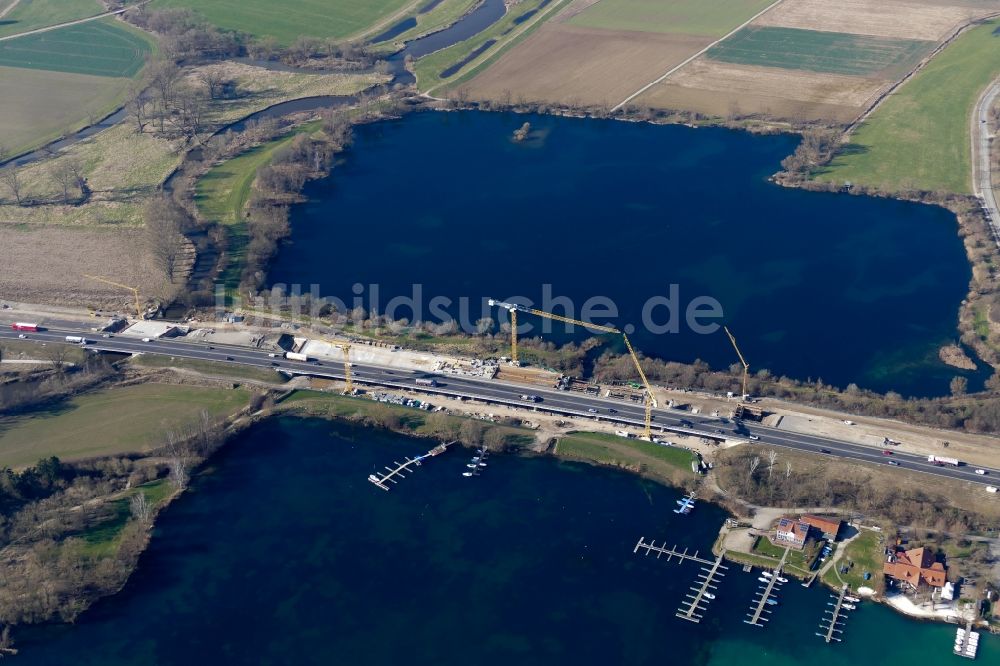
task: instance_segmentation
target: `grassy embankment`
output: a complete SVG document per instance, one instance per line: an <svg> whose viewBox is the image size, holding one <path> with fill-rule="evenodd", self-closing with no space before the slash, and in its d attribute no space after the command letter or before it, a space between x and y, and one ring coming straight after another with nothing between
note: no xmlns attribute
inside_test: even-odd
<svg viewBox="0 0 1000 666"><path fill-rule="evenodd" d="M0 359L7 360L31 360L50 361L53 356L53 348L60 348L60 360L69 363L82 363L88 358L88 351L76 345L53 343L48 343L44 346L27 340L3 339L0 343ZM11 370L15 371L19 368L15 364L13 367L5 365L4 370Z"/></svg>
<svg viewBox="0 0 1000 666"><path fill-rule="evenodd" d="M252 149L214 167L198 180L195 190L195 201L203 218L210 223L221 225L227 229L229 236L227 252L230 259L220 279L229 290L235 290L239 285L246 248L249 241L249 234L244 212L258 170L269 163L276 152L289 144L299 134L315 131L319 128L320 122L313 122L296 128L287 134Z"/></svg>
<svg viewBox="0 0 1000 666"><path fill-rule="evenodd" d="M476 6L479 0L444 0L428 13L412 15L417 24L387 41L381 42L375 45L376 50L383 51L390 51L400 44L425 34L438 30L455 22L471 9ZM418 9L427 3L422 3L416 8Z"/></svg>
<svg viewBox="0 0 1000 666"><path fill-rule="evenodd" d="M890 192L914 189L960 193L971 192L970 117L981 91L1000 74L1000 20L993 20L966 32L888 98L855 132L848 143L829 165L819 170L814 176L817 180L841 183L845 181L871 186Z"/></svg>
<svg viewBox="0 0 1000 666"><path fill-rule="evenodd" d="M14 1L17 5L0 19L0 38L63 23L90 17L102 14L106 10L98 0L20 0L2 0L0 4L0 15Z"/></svg>
<svg viewBox="0 0 1000 666"><path fill-rule="evenodd" d="M301 36L342 39L364 33L368 28L390 18L410 4L416 4L414 0L338 0L334 3L324 0L225 0L154 0L151 9L184 8L193 10L209 22L223 29L240 31L259 38L273 38L279 45L288 46Z"/></svg>
<svg viewBox="0 0 1000 666"><path fill-rule="evenodd" d="M287 381L287 376L272 370L219 361L212 361L192 359L185 359L155 354L144 354L131 360L132 364L146 368L168 368L186 370L216 377L250 380L274 384L280 384Z"/></svg>
<svg viewBox="0 0 1000 666"><path fill-rule="evenodd" d="M76 555L92 560L96 560L113 556L117 552L123 532L131 517L130 500L133 495L142 491L154 511L173 494L174 489L167 479L159 479L134 488L117 499L111 501L105 508L106 516L79 534L73 535L77 539L70 547L76 551Z"/></svg>
<svg viewBox="0 0 1000 666"><path fill-rule="evenodd" d="M568 4L572 0L553 0L543 8L538 10L542 0L526 0L512 7L505 16L485 30L468 39L417 60L414 66L418 89L430 93L441 93L467 81L490 65L511 47L522 41L546 20ZM445 79L441 79L442 72L464 61L490 40L497 40L494 44L466 62L458 71ZM520 23L516 22L526 14L537 9L535 14Z"/></svg>
<svg viewBox="0 0 1000 666"><path fill-rule="evenodd" d="M493 429L502 434L509 445L528 446L535 442L534 430L512 426L498 425L469 417L430 412L404 406L381 403L368 399L308 390L296 390L278 405L278 410L294 412L306 416L321 416L356 421L367 421L390 429L420 436L455 439L461 436L463 425L471 422L488 429ZM448 400L444 398L431 398L427 401L439 404Z"/></svg>
<svg viewBox="0 0 1000 666"><path fill-rule="evenodd" d="M181 427L198 418L203 410L214 416L234 413L247 404L248 394L243 390L224 390L212 388L154 384L140 384L134 386L110 388L78 396L54 406L29 413L0 419L0 466L20 467L34 464L40 459L55 455L61 459L68 460L138 452L160 444L163 431Z"/></svg>
<svg viewBox="0 0 1000 666"><path fill-rule="evenodd" d="M630 470L648 476L667 481L673 485L681 485L697 478L691 467L698 457L690 451L677 447L667 447L636 439L629 439L604 433L584 432L575 432L560 438L556 448L556 455L569 459Z"/></svg>

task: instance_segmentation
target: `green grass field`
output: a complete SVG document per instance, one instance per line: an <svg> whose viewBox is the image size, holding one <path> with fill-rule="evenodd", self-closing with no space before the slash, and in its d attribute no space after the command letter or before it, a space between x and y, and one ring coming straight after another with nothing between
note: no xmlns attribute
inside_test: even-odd
<svg viewBox="0 0 1000 666"><path fill-rule="evenodd" d="M175 491L167 479L159 479L139 486L130 491L127 496L113 501L105 507L105 518L80 534L74 535L78 540L74 545L79 549L79 553L89 558L96 559L113 555L117 550L123 530L131 517L130 500L132 495L142 492L153 507L157 507Z"/></svg>
<svg viewBox="0 0 1000 666"><path fill-rule="evenodd" d="M879 75L885 78L898 78L916 66L922 56L933 47L933 42L884 38L838 33L775 27L747 27L708 51L708 57L718 61L747 65L797 69L826 73L863 76Z"/></svg>
<svg viewBox="0 0 1000 666"><path fill-rule="evenodd" d="M125 28L112 19L95 21L16 39L0 43L0 66L18 67L106 77L132 77L139 72L152 49L151 41L137 31Z"/></svg>
<svg viewBox="0 0 1000 666"><path fill-rule="evenodd" d="M268 369L230 363L222 361L213 361L179 358L154 354L144 354L133 358L131 362L139 366L149 368L168 368L193 371L204 374L235 379L244 379L279 384L287 382L287 376L276 371Z"/></svg>
<svg viewBox="0 0 1000 666"><path fill-rule="evenodd" d="M712 37L721 37L740 25L771 4L774 0L728 0L724 1L686 0L601 0L569 20L570 24L584 27L631 31L668 33Z"/></svg>
<svg viewBox="0 0 1000 666"><path fill-rule="evenodd" d="M668 447L641 440L625 438L604 433L578 432L560 438L557 447L557 453L560 457L631 469L674 481L695 478L690 464L698 459L691 451L678 447Z"/></svg>
<svg viewBox="0 0 1000 666"><path fill-rule="evenodd" d="M229 234L227 253L230 259L221 279L228 289L235 289L239 285L246 248L249 241L248 229L243 214L257 171L270 162L276 152L290 143L297 134L318 129L318 123L309 123L287 135L252 149L211 169L195 184L195 201L203 217L208 221L225 226Z"/></svg>
<svg viewBox="0 0 1000 666"><path fill-rule="evenodd" d="M844 583L848 584L852 590L857 591L859 587L866 586L879 590L883 585L882 566L884 545L880 542L881 535L877 532L866 530L862 530L859 536L846 546L846 549L835 566L829 568L822 577L823 582L838 588ZM840 574L839 568L848 566L848 573ZM864 573L870 573L871 577L867 582L864 578Z"/></svg>
<svg viewBox="0 0 1000 666"><path fill-rule="evenodd" d="M994 20L971 30L960 37L894 93L859 127L841 153L826 167L815 174L816 179L840 183L846 181L876 187L885 191L916 189L961 193L971 192L971 152L970 121L972 112L979 95L1000 72L1000 21Z"/></svg>
<svg viewBox="0 0 1000 666"><path fill-rule="evenodd" d="M112 388L82 395L50 408L27 414L0 419L0 466L20 467L33 464L42 458L54 455L67 460L139 451L161 443L164 430L181 426L198 418L203 409L214 415L234 413L248 403L247 391L157 384L141 384L133 386Z"/></svg>
<svg viewBox="0 0 1000 666"><path fill-rule="evenodd" d="M190 8L210 22L224 29L235 30L259 37L271 37L281 44L288 45L301 36L324 38L345 38L363 31L370 26L393 15L414 0L163 0L153 0L152 9L171 7Z"/></svg>
<svg viewBox="0 0 1000 666"><path fill-rule="evenodd" d="M0 37L11 35L101 14L105 9L98 0L21 0L14 8L0 20ZM8 5L10 0L0 0L0 14Z"/></svg>

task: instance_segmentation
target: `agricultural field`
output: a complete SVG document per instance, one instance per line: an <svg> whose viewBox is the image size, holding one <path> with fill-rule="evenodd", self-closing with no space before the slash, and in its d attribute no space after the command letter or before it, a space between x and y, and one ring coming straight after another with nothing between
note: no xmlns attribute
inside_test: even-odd
<svg viewBox="0 0 1000 666"><path fill-rule="evenodd" d="M922 56L934 45L927 41L895 39L781 27L753 27L745 28L707 52L708 59L727 63L785 69L802 69L815 72L860 76L876 76L882 78L900 78L917 64Z"/></svg>
<svg viewBox="0 0 1000 666"><path fill-rule="evenodd" d="M281 45L289 45L301 36L341 39L358 36L384 24L391 24L392 19L411 6L419 6L414 0L283 0L279 2L272 0L153 0L152 9L159 9L171 7L191 9L211 23L224 29L240 31L260 38L271 38Z"/></svg>
<svg viewBox="0 0 1000 666"><path fill-rule="evenodd" d="M757 26L773 26L830 32L916 40L939 41L990 7L988 0L968 2L943 0L882 0L875 2L868 0L842 0L832 3L827 0L796 0L792 2L784 2L753 23Z"/></svg>
<svg viewBox="0 0 1000 666"><path fill-rule="evenodd" d="M970 116L981 91L1000 74L1000 20L994 20L966 32L881 104L854 133L849 143L830 165L815 175L818 180L838 182L849 181L891 191L918 189L963 193L971 192Z"/></svg>
<svg viewBox="0 0 1000 666"><path fill-rule="evenodd" d="M8 224L0 222L0 245L3 249L4 267L0 274L0 291L6 299L30 302L50 302L78 305L82 302L105 304L109 307L120 307L130 298L118 289L84 279L83 274L98 274L119 282L136 285L142 293L152 296L160 295L166 286L164 275L149 268L154 263L141 229L114 229L70 228L61 226Z"/></svg>
<svg viewBox="0 0 1000 666"><path fill-rule="evenodd" d="M990 11L988 5L978 0L849 0L832 4L818 0L789 0L770 9L746 27L721 42L634 100L635 106L690 111L718 117L754 115L792 121L850 123L878 101L892 86L918 66L942 41L951 37L959 28Z"/></svg>
<svg viewBox="0 0 1000 666"><path fill-rule="evenodd" d="M138 74L154 45L144 34L113 19L100 20L0 42L0 144L8 154L18 154L42 145L104 117L122 103L125 91L132 77Z"/></svg>
<svg viewBox="0 0 1000 666"><path fill-rule="evenodd" d="M465 86L471 98L504 101L544 102L588 106L612 106L672 68L680 64L744 22L769 4L764 0L740 0L736 2L704 2L697 0L669 3L646 0L627 2L620 0L573 0L537 30L482 71Z"/></svg>
<svg viewBox="0 0 1000 666"><path fill-rule="evenodd" d="M98 15L106 10L98 0L0 0L0 37L7 36Z"/></svg>
<svg viewBox="0 0 1000 666"><path fill-rule="evenodd" d="M106 389L78 396L56 406L27 414L0 419L0 466L21 467L33 464L40 459L54 455L67 460L143 451L162 444L163 431L180 428L197 420L204 410L214 417L231 414L246 406L249 397L247 391L150 383Z"/></svg>
<svg viewBox="0 0 1000 666"><path fill-rule="evenodd" d="M152 49L149 40L137 30L128 29L113 19L104 19L0 42L0 66L18 67L96 76L115 77L132 77L138 73Z"/></svg>
<svg viewBox="0 0 1000 666"><path fill-rule="evenodd" d="M668 2L661 0L599 0L569 19L568 23L576 26L616 31L655 32L710 37L721 37L771 4L774 0L737 0L733 1L679 0Z"/></svg>

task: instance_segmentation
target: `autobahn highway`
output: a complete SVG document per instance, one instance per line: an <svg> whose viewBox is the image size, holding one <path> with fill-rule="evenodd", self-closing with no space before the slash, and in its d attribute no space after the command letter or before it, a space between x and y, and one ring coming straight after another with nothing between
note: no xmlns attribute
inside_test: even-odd
<svg viewBox="0 0 1000 666"><path fill-rule="evenodd" d="M437 374L365 364L352 363L352 378L355 383L500 404L563 415L597 419L622 425L643 426L644 405L570 391L529 387L482 378ZM973 466L939 466L928 462L925 456L901 452L884 455L882 449L824 437L791 432L756 423L662 409L654 409L653 432L695 435L716 440L749 441L751 437L758 438L754 443L913 471L985 485L998 485L1000 470L986 467L987 475L976 474ZM43 331L26 333L26 340L37 343L64 343L68 334L88 339L87 350L104 352L156 354L178 358L211 361L275 370L290 374L343 380L343 364L337 359L303 362L268 356L270 352L245 347L171 339L142 340L123 336L104 338L77 322L49 321ZM11 330L8 323L0 323L0 339L19 338L19 332ZM437 380L437 387L415 385L415 379L431 376ZM540 402L527 403L519 397L526 393L539 396Z"/></svg>

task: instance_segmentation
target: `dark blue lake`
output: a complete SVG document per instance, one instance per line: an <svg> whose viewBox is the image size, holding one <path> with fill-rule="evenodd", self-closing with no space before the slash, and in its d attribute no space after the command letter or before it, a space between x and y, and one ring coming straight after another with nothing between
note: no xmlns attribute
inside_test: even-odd
<svg viewBox="0 0 1000 666"><path fill-rule="evenodd" d="M867 602L848 619L844 643L828 645L814 635L830 595L826 590L787 584L766 630L743 624L758 578L732 566L699 625L674 617L700 568L632 554L639 535L708 552L725 515L718 509L702 502L689 517L673 514L679 493L626 473L540 459L495 456L480 478L462 478L469 453L454 449L426 464L387 494L366 481L367 475L396 459L427 451L428 442L314 420L278 419L259 425L235 439L159 519L152 543L123 592L96 605L74 624L15 632L21 652L13 662L27 666L359 665L460 666L562 666L674 664L678 666L852 666L874 664L873 647L885 663L953 664L954 626L918 624ZM1000 642L985 635L980 650L981 663L996 663Z"/></svg>
<svg viewBox="0 0 1000 666"><path fill-rule="evenodd" d="M717 300L753 369L847 385L919 395L946 395L950 379L960 372L946 366L936 357L940 345L956 340L957 313L971 274L952 214L940 208L890 200L782 188L767 181L798 142L794 136L755 136L742 132L547 116L463 112L422 113L359 128L355 144L329 178L307 186L309 202L294 208L292 242L282 249L270 275L272 283L320 284L321 293L351 302L354 284L363 285L363 306L386 314L389 299L422 289L420 312L398 307L393 315L413 320L435 320L432 297L447 297L444 310L471 323L488 311L483 299L520 296L547 310L546 294L566 298L553 309L579 318L586 300L604 296L615 303L617 317L594 316L592 321L637 326L634 341L646 354L686 362L701 358L722 369L737 360L723 332L699 334L686 325L684 309L701 296ZM654 305L648 312L653 323L665 324L675 312L679 332L656 332L643 325L643 308L671 294L674 308ZM511 135L526 120L533 126L529 139L518 144ZM981 388L984 372L970 374L970 388ZM522 325L539 325L523 316Z"/></svg>

